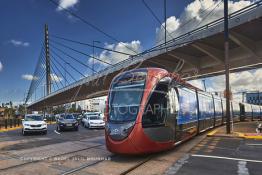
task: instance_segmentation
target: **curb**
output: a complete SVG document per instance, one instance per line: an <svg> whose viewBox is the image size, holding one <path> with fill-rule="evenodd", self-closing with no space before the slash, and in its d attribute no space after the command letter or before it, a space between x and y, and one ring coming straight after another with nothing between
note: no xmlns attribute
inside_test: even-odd
<svg viewBox="0 0 262 175"><path fill-rule="evenodd" d="M215 128L215 130L208 133L207 136L208 137L218 137L233 138L238 138L251 139L262 140L262 135L247 135L247 133L235 132L232 134L227 135L225 134L216 134L217 130Z"/></svg>
<svg viewBox="0 0 262 175"><path fill-rule="evenodd" d="M0 133L11 131L20 129L23 127L21 126L17 127L15 127L4 129L0 129ZM47 123L47 125L49 125L52 124L50 125L57 123L55 122L50 122L52 123Z"/></svg>

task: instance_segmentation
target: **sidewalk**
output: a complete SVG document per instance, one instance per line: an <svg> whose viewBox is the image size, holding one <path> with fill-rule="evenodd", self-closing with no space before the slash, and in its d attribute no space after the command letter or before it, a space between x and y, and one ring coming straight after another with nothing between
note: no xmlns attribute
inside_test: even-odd
<svg viewBox="0 0 262 175"><path fill-rule="evenodd" d="M234 123L233 128L231 124L232 133L230 134L226 134L226 126L220 127L212 131L207 134L208 137L233 137L237 138L254 139L262 139L262 133L257 133L257 131L256 131L258 123L262 123L262 121L245 121L247 122L242 122Z"/></svg>

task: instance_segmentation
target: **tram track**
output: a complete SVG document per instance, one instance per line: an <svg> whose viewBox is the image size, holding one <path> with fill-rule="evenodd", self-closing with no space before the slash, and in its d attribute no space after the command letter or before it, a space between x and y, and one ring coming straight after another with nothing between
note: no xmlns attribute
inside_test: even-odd
<svg viewBox="0 0 262 175"><path fill-rule="evenodd" d="M97 148L105 145L101 144L97 144L99 145L96 145L86 148L81 149L68 152L60 154L59 154L52 156L46 157L43 159L36 160L30 161L25 162L23 163L8 167L4 168L0 168L0 171L5 171L16 168L31 164L36 163L43 162L49 159L51 159L57 157L64 156L66 155L75 153L87 150L94 148Z"/></svg>
<svg viewBox="0 0 262 175"><path fill-rule="evenodd" d="M148 157L141 161L137 164L129 168L123 172L120 173L120 175L125 175L130 173L140 167L154 158L156 156L148 156Z"/></svg>

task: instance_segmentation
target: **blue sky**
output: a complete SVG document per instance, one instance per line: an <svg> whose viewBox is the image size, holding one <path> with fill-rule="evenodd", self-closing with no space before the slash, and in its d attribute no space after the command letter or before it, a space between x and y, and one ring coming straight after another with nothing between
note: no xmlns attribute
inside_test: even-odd
<svg viewBox="0 0 262 175"><path fill-rule="evenodd" d="M0 61L3 66L0 76L0 102L13 101L21 101L26 91L29 87L30 81L22 79L22 74L32 74L34 70L41 47L41 43L43 40L43 32L45 22L49 25L50 33L90 43L94 40L98 40L104 43L115 43L98 32L92 29L80 21L73 19L61 11L58 11L56 6L47 0L1 0L0 5L0 15L1 21L0 34ZM70 9L92 23L98 26L109 34L115 37L120 41L125 42L130 42L137 39L141 42L144 49L152 46L155 41L155 32L159 24L151 15L143 5L140 0L116 0L112 1L98 0L81 0ZM169 17L173 15L177 16L182 12L184 8L190 1L170 0L168 3L167 13ZM147 1L159 18L163 21L163 7L162 0L156 0L152 1ZM21 43L16 43L20 41Z"/></svg>
<svg viewBox="0 0 262 175"><path fill-rule="evenodd" d="M30 85L30 76L34 71L44 37L44 25L48 24L50 34L57 35L91 44L93 40L99 40L101 46L113 49L127 52L120 44L113 41L108 38L77 19L72 17L47 0L1 0L0 5L0 15L1 21L0 34L0 103L9 101L20 102L23 98ZM97 26L104 31L138 51L144 50L154 46L163 33L159 28L160 24L155 20L143 4L141 0L55 0L93 24ZM184 28L179 30L179 26L187 19L194 17L198 20L201 20L201 11L205 8L216 5L217 0L205 0L201 1L197 0L167 0L167 27L170 32L174 32L178 34L185 32ZM163 12L163 0L145 0L162 22L164 21ZM249 4L251 2L242 0L238 3L229 2L230 10L236 10ZM106 57L117 58L120 56L112 55L106 52L98 51L96 48L95 55L101 59L106 59ZM215 80L207 80L208 86L215 86L214 82L218 82L223 85L223 80L219 79ZM92 61L85 57L75 54L73 55L91 65ZM208 20L216 19L220 14L222 6L220 6L217 13L209 18ZM92 48L77 47L86 53L92 54ZM80 71L87 75L92 72L79 68ZM97 69L102 66L95 62ZM187 29L189 30L193 28L194 24ZM195 83L201 86L201 81ZM110 60L114 62L120 60ZM43 90L39 88L39 93Z"/></svg>

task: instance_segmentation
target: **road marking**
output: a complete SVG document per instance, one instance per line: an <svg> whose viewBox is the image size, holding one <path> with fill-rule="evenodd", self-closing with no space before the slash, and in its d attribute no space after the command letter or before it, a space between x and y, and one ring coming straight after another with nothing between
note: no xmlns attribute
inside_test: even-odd
<svg viewBox="0 0 262 175"><path fill-rule="evenodd" d="M212 131L207 134L207 136L213 136L217 131L217 129L216 129Z"/></svg>
<svg viewBox="0 0 262 175"><path fill-rule="evenodd" d="M57 134L62 134L60 133L56 130L53 131Z"/></svg>
<svg viewBox="0 0 262 175"><path fill-rule="evenodd" d="M247 167L246 166L247 162L245 161L238 161L238 175L249 175L249 172Z"/></svg>
<svg viewBox="0 0 262 175"><path fill-rule="evenodd" d="M246 159L237 158L227 157L215 156L207 155L193 154L190 156L195 157L202 157L207 158L222 159L231 160L242 161L251 162L258 163L262 163L262 160L258 160Z"/></svg>
<svg viewBox="0 0 262 175"><path fill-rule="evenodd" d="M172 174L176 174L183 165L188 162L187 160L189 159L189 155L187 153L186 155L177 161L177 163L176 163L170 167L166 173L165 174L167 175Z"/></svg>

